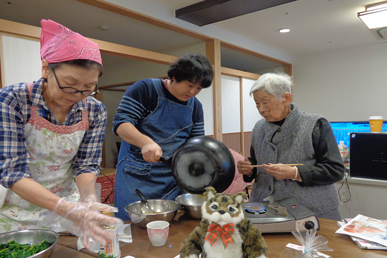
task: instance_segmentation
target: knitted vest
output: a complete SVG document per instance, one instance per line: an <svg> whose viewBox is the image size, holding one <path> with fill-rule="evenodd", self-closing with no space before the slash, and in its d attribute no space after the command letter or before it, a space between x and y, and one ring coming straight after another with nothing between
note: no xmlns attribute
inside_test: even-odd
<svg viewBox="0 0 387 258"><path fill-rule="evenodd" d="M257 122L252 133L252 146L256 155L257 164L278 163L302 163L305 165L314 165L316 161L314 156L314 150L312 140L312 133L316 123L321 116L314 114L310 114L300 111L295 103L291 103L291 111L281 127L273 123L267 122L266 119L262 119ZM251 197L249 202L262 202L264 198L272 195L275 200L280 200L285 198L294 197L309 209L314 212L317 217L337 220L341 219L338 209L338 199L334 185L316 185L307 187L303 187L298 183L289 179L283 180L276 180L273 176L268 174L263 168L257 168L257 174Z"/></svg>

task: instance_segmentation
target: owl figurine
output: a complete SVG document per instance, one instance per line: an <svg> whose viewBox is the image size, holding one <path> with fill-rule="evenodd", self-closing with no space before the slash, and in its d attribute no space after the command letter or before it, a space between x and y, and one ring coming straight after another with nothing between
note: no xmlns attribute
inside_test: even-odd
<svg viewBox="0 0 387 258"><path fill-rule="evenodd" d="M182 244L180 251L180 258L198 258L200 254L202 258L217 258L222 257L245 258L266 258L268 253L267 245L261 233L249 220L245 219L242 207L241 205L246 197L245 193L241 192L237 194L231 195L224 193L217 193L213 187L207 187L204 195L206 199L202 206L202 219L199 226L194 229L186 240Z"/></svg>

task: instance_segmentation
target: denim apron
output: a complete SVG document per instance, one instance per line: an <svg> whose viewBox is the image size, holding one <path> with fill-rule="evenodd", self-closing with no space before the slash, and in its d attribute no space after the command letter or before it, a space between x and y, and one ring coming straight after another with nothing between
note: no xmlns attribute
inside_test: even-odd
<svg viewBox="0 0 387 258"><path fill-rule="evenodd" d="M141 200L135 192L136 187L144 194L147 199L166 199L173 200L179 195L185 193L176 183L173 177L170 165L165 164L160 162L152 163L144 161L141 153L141 149L122 141L119 155L115 183L115 205L120 211L115 215L124 220L129 220L129 216L125 210L125 206L133 202ZM167 99L164 93L162 80L158 79L152 79L152 83L156 90L158 95L158 103L156 109L148 116L137 124L136 127L141 133L150 137L162 148L163 157L170 158L178 148L189 138L193 124L192 117L194 106L194 98L189 99L186 106Z"/></svg>

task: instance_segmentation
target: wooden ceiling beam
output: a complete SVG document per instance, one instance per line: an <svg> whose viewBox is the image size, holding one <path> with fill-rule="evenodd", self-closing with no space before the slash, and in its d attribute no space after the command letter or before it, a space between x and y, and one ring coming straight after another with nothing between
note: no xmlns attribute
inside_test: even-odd
<svg viewBox="0 0 387 258"><path fill-rule="evenodd" d="M256 1L248 0L206 0L175 10L176 18L189 22L196 25L201 26L206 25L225 20L250 13L258 11L276 6L287 3L292 2L298 0L254 0Z"/></svg>
<svg viewBox="0 0 387 258"><path fill-rule="evenodd" d="M98 44L100 49L101 53L109 54L117 56L156 63L168 65L172 62L174 62L177 58L174 56L141 49L131 47L117 44L100 40L89 38L92 41ZM19 23L11 21L0 19L0 32L21 36L24 36L36 39L40 39L41 29L42 28L29 25Z"/></svg>

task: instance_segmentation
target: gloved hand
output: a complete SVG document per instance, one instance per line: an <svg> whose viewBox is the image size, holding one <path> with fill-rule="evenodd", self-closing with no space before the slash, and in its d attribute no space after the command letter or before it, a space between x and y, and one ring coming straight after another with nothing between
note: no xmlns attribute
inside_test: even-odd
<svg viewBox="0 0 387 258"><path fill-rule="evenodd" d="M97 192L101 193L101 186L96 183L96 179L98 178L96 178L94 179L85 185L82 186L82 189L80 189L80 200L78 201L85 203L100 202L100 200L97 196Z"/></svg>
<svg viewBox="0 0 387 258"><path fill-rule="evenodd" d="M68 201L62 198L56 205L54 212L62 217L71 221L73 223L61 223L61 228L64 228L73 234L79 236L85 247L90 249L90 240L94 241L102 245L106 245L106 238L110 239L114 238L114 233L111 231L107 231L102 228L102 226L118 226L124 223L120 219L102 214L101 212L117 212L117 208L107 205L95 202L84 203L82 202L74 202Z"/></svg>

